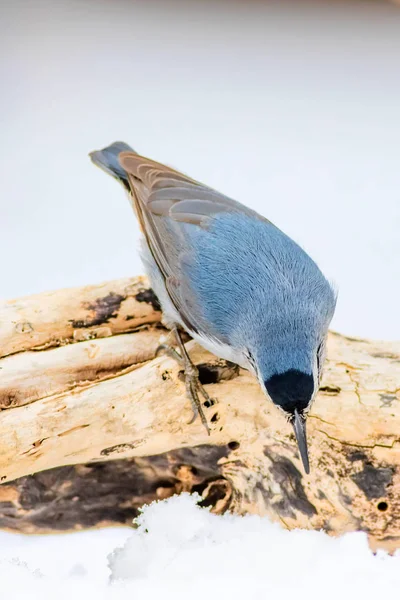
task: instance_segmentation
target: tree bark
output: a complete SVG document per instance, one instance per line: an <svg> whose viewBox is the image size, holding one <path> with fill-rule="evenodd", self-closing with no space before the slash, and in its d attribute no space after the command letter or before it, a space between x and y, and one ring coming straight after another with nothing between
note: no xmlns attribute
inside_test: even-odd
<svg viewBox="0 0 400 600"><path fill-rule="evenodd" d="M252 374L221 361L190 341L186 347L199 366L202 380L215 403L205 408L212 435L208 436L199 419L189 425L191 411L178 363L166 356L156 356L156 348L168 332L163 328L158 303L143 277L72 290L64 290L4 303L0 308L0 476L0 528L29 532L56 531L131 522L141 504L185 490L199 492L215 512L256 513L280 521L284 527L322 529L334 534L352 530L366 530L373 546L400 547L400 344L353 339L330 333L328 345L328 358L321 389L308 420L311 466L311 475L304 476L290 426L263 393Z"/></svg>

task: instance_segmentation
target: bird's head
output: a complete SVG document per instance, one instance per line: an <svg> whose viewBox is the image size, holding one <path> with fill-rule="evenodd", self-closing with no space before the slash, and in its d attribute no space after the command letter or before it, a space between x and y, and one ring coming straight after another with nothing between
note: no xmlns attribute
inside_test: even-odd
<svg viewBox="0 0 400 600"><path fill-rule="evenodd" d="M292 319L286 319L285 323L280 322L276 329L270 326L268 330L270 335L262 341L257 343L250 361L263 389L275 406L283 412L286 418L292 425L305 471L308 475L310 470L309 463L306 432L306 419L319 388L325 356L325 349L329 319L324 320L323 325L319 326L315 319L315 315L309 314L300 320Z"/></svg>

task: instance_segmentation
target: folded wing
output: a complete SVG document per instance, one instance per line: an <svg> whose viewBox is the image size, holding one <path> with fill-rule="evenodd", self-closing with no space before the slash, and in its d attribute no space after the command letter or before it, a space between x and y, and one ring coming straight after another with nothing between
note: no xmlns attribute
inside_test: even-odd
<svg viewBox="0 0 400 600"><path fill-rule="evenodd" d="M183 276L182 267L190 262L193 251L190 237L196 235L194 228L200 228L206 232L214 217L223 213L239 213L266 221L260 215L237 202L211 189L170 168L131 152L121 152L118 157L120 165L126 172L131 190L134 208L151 253L164 279L166 288L175 307L188 329L200 333L209 334L210 324L205 323L200 304L204 299L199 299L190 287L187 278ZM211 232L206 242L213 243L213 237Z"/></svg>

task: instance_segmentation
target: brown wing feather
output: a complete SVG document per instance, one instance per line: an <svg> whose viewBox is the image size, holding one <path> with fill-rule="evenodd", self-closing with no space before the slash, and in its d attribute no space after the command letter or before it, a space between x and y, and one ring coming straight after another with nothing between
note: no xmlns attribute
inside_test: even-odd
<svg viewBox="0 0 400 600"><path fill-rule="evenodd" d="M188 328L197 330L202 317L198 313L195 318L190 318L190 314L195 311L193 302L187 300L193 295L181 272L182 256L189 257L192 251L190 243L183 229L184 223L206 228L214 216L219 213L241 213L259 219L264 219L252 210L173 169L164 165L130 152L121 152L118 156L119 163L128 175L134 209L152 255L164 279L171 300Z"/></svg>

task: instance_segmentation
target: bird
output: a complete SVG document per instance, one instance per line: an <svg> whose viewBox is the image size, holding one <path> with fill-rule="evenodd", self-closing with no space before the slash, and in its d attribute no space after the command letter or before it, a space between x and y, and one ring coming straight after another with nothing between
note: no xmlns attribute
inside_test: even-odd
<svg viewBox="0 0 400 600"><path fill-rule="evenodd" d="M198 378L198 371L187 353L182 336L184 330L202 346L217 356L252 372L257 378L264 393L284 415L293 428L304 470L308 474L310 470L306 430L306 418L318 391L325 359L328 328L336 307L337 291L306 252L293 240L266 218L244 205L170 167L140 155L124 142L115 142L105 148L89 153L92 162L121 183L128 195L137 217L142 234L140 254L153 289L161 304L166 325L174 332L179 352L171 350L184 367L186 388L193 410L193 420L199 415L209 434L209 429L200 398L211 400Z"/></svg>

